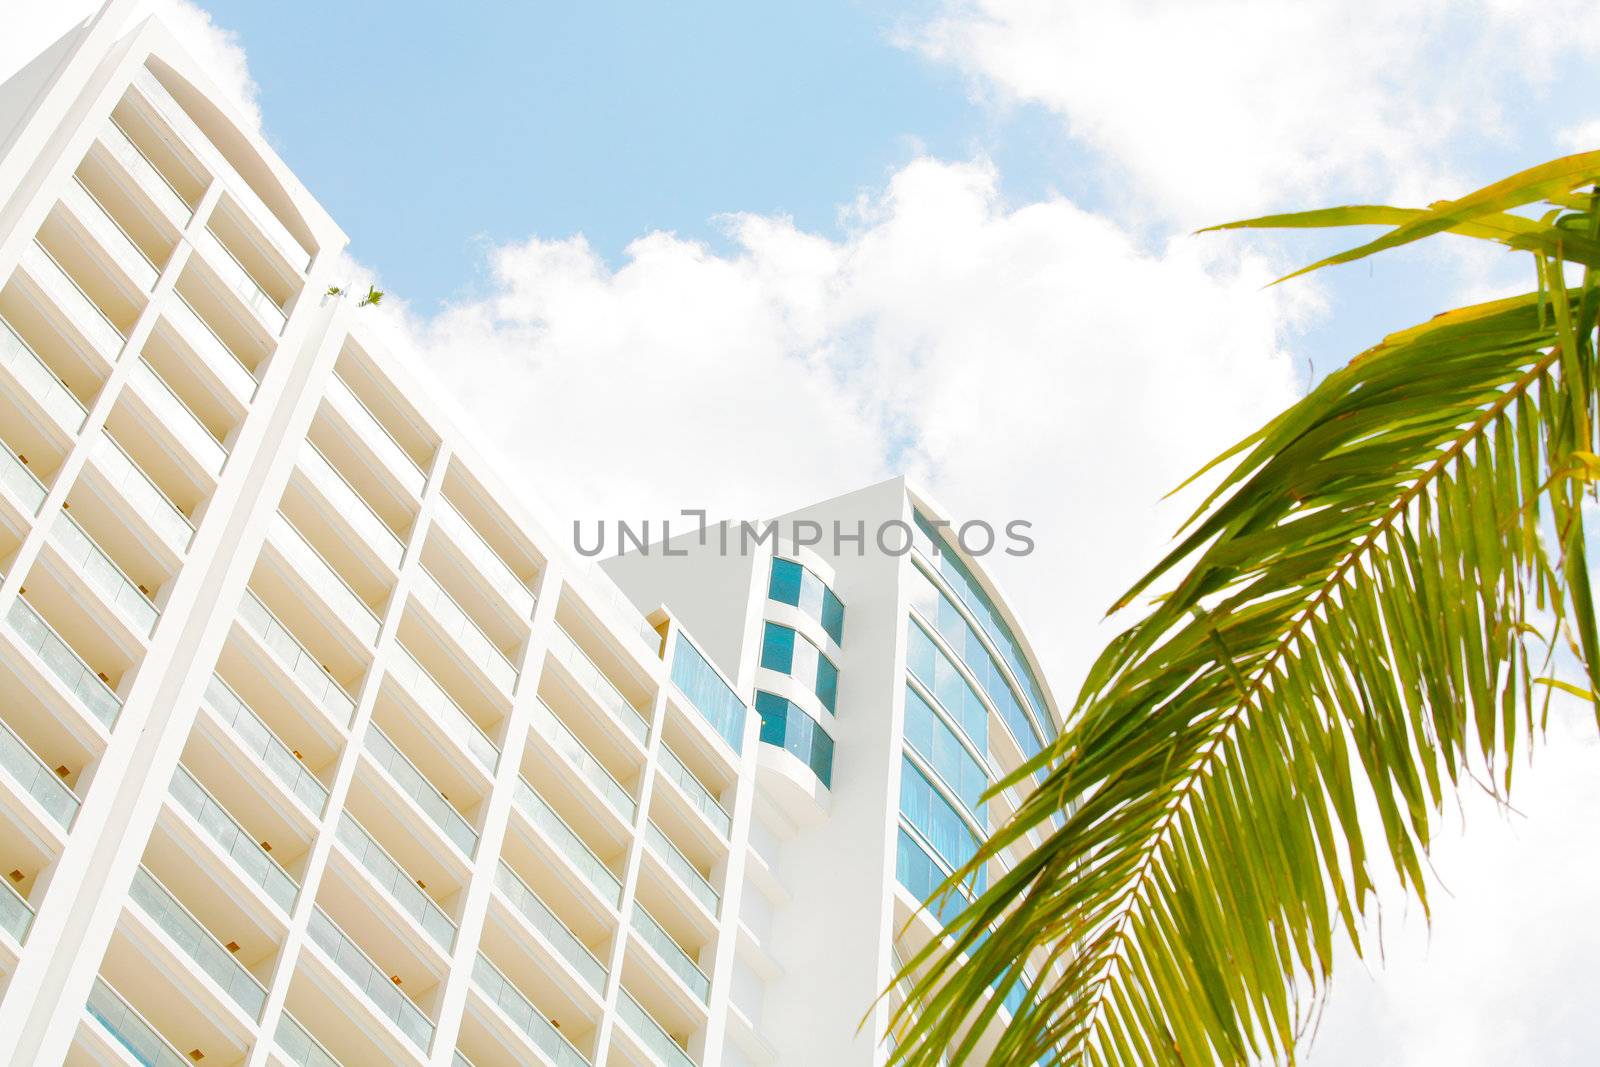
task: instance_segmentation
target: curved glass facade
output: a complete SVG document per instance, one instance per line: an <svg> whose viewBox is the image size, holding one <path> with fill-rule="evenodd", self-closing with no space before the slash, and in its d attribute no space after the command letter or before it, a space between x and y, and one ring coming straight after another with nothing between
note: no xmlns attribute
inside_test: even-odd
<svg viewBox="0 0 1600 1067"><path fill-rule="evenodd" d="M953 895L940 901L929 900L950 872L943 868L927 852L918 840L903 827L898 830L896 854L896 879L918 900L928 903L931 911L942 923L946 923L962 911L968 902L961 897Z"/></svg>
<svg viewBox="0 0 1600 1067"><path fill-rule="evenodd" d="M981 698L945 654L918 624L908 621L908 670L937 700L950 718L959 724L966 735L981 752L988 753L988 711Z"/></svg>
<svg viewBox="0 0 1600 1067"><path fill-rule="evenodd" d="M965 864L976 852L980 842L958 811L910 759L902 757L900 807L903 821L922 836L933 849L937 857L953 870Z"/></svg>
<svg viewBox="0 0 1600 1067"><path fill-rule="evenodd" d="M793 677L807 685L831 714L835 712L838 671L836 665L807 638L793 629L768 621L764 627L760 666Z"/></svg>
<svg viewBox="0 0 1600 1067"><path fill-rule="evenodd" d="M828 586L812 572L796 562L774 557L769 584L769 599L800 608L817 621L836 644L841 644L844 619L844 605Z"/></svg>
<svg viewBox="0 0 1600 1067"><path fill-rule="evenodd" d="M906 742L934 771L947 787L968 809L981 825L986 825L984 806L979 798L990 783L986 771L961 742L957 734L914 688L908 685L906 691L904 734Z"/></svg>
<svg viewBox="0 0 1600 1067"><path fill-rule="evenodd" d="M786 750L806 764L826 787L831 787L831 769L834 747L832 736L802 709L782 696L763 691L757 691L754 705L761 718L760 740L764 743Z"/></svg>

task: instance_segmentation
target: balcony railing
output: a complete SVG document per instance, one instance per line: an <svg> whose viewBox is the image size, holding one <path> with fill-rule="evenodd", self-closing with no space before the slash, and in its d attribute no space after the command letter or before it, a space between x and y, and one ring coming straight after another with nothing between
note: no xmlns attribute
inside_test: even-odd
<svg viewBox="0 0 1600 1067"><path fill-rule="evenodd" d="M712 793L672 751L663 745L660 750L660 773L676 784L681 789L691 802L725 838L731 833L731 816Z"/></svg>
<svg viewBox="0 0 1600 1067"><path fill-rule="evenodd" d="M108 984L97 975L86 1004L86 1012L99 1023L109 1035L127 1050L135 1061L147 1067L193 1067L192 1063L182 1055L147 1021Z"/></svg>
<svg viewBox="0 0 1600 1067"><path fill-rule="evenodd" d="M69 319L73 326L107 362L114 361L125 340L120 331L56 261L40 244L34 242L22 253L21 262L37 285L41 287L59 311Z"/></svg>
<svg viewBox="0 0 1600 1067"><path fill-rule="evenodd" d="M34 799L63 830L70 827L80 805L79 798L4 722L0 720L0 767L26 794Z"/></svg>
<svg viewBox="0 0 1600 1067"><path fill-rule="evenodd" d="M273 299L254 279L248 271L215 235L207 228L195 236L195 246L201 250L203 258L221 280L226 288L257 316L261 323L274 338L281 333L286 322L286 315Z"/></svg>
<svg viewBox="0 0 1600 1067"><path fill-rule="evenodd" d="M166 933L191 960L220 986L251 1019L258 1018L266 997L266 990L196 918L145 868L140 867L135 874L129 893L130 897L160 930Z"/></svg>
<svg viewBox="0 0 1600 1067"><path fill-rule="evenodd" d="M107 433L103 432L94 447L93 457L116 489L126 496L136 512L144 518L171 549L180 554L186 551L194 531L189 519L155 484Z"/></svg>
<svg viewBox="0 0 1600 1067"><path fill-rule="evenodd" d="M77 654L22 597L18 596L9 609L7 619L9 626L26 647L35 653L63 686L108 730L113 726L121 708L120 699Z"/></svg>
<svg viewBox="0 0 1600 1067"><path fill-rule="evenodd" d="M44 502L47 492L43 485L4 442L0 440L0 485L18 501L29 514L36 514Z"/></svg>
<svg viewBox="0 0 1600 1067"><path fill-rule="evenodd" d="M351 631L369 646L375 645L379 636L380 622L375 614L281 512L275 516L272 533L274 543L305 582L312 586Z"/></svg>
<svg viewBox="0 0 1600 1067"><path fill-rule="evenodd" d="M247 590L239 608L239 618L305 687L322 707L331 713L342 713L337 718L342 726L347 726L354 711L355 702L343 688L299 642L252 591Z"/></svg>
<svg viewBox="0 0 1600 1067"><path fill-rule="evenodd" d="M486 580L504 596L521 618L526 619L532 615L536 600L534 595L514 572L461 514L446 500L441 497L436 504L436 520L453 542L476 567Z"/></svg>
<svg viewBox="0 0 1600 1067"><path fill-rule="evenodd" d="M9 884L9 880L4 880L4 889L0 893L0 927L19 945L24 943L34 915L29 905L13 887Z"/></svg>
<svg viewBox="0 0 1600 1067"><path fill-rule="evenodd" d="M695 898L714 916L718 913L720 895L693 864L672 842L662 830L652 822L647 825L647 839L659 858L684 884Z"/></svg>
<svg viewBox="0 0 1600 1067"><path fill-rule="evenodd" d="M100 245L103 252L113 260L141 292L148 293L155 285L159 272L129 236L81 182L75 179L68 187L60 199Z"/></svg>
<svg viewBox="0 0 1600 1067"><path fill-rule="evenodd" d="M160 614L143 590L108 556L67 512L62 511L51 525L51 540L77 574L111 605L114 610L139 634L148 636Z"/></svg>
<svg viewBox="0 0 1600 1067"><path fill-rule="evenodd" d="M187 769L180 765L172 781L171 794L180 807L190 815L213 841L243 872L248 879L263 889L265 893L287 913L291 910L299 889L298 884L232 817L223 806L193 776Z"/></svg>
<svg viewBox="0 0 1600 1067"><path fill-rule="evenodd" d="M625 820L631 821L637 809L637 803L629 791L618 782L544 702L538 699L533 710L532 724L539 734L576 767L584 779L590 783Z"/></svg>
<svg viewBox="0 0 1600 1067"><path fill-rule="evenodd" d="M702 1002L708 1001L710 980L690 956L652 916L636 900L630 923L641 939L654 950L667 965Z"/></svg>
<svg viewBox="0 0 1600 1067"><path fill-rule="evenodd" d="M633 1034L664 1067L694 1067L693 1060L625 989L620 989L617 1009L618 1015Z"/></svg>
<svg viewBox="0 0 1600 1067"><path fill-rule="evenodd" d="M473 980L488 1001L495 1005L548 1059L559 1067L588 1067L588 1061L570 1042L565 1039L536 1007L524 997L504 975L481 953L475 959L472 975Z"/></svg>
<svg viewBox="0 0 1600 1067"><path fill-rule="evenodd" d="M255 376L233 351L211 328L175 289L161 305L161 312L183 342L201 358L241 404L249 404L257 391L258 382Z"/></svg>
<svg viewBox="0 0 1600 1067"><path fill-rule="evenodd" d="M99 138L108 151L122 166L171 223L180 230L186 225L192 213L187 204L160 172L114 121L108 121Z"/></svg>
<svg viewBox="0 0 1600 1067"><path fill-rule="evenodd" d="M425 569L419 569L416 574L415 595L420 602L429 608L442 627L457 643L470 661L480 667L493 683L508 694L514 687L517 671L506 657Z"/></svg>
<svg viewBox="0 0 1600 1067"><path fill-rule="evenodd" d="M390 434L336 372L329 381L327 396L330 402L361 434L380 460L413 496L420 496L427 479L410 455Z"/></svg>
<svg viewBox="0 0 1600 1067"><path fill-rule="evenodd" d="M551 647L567 667L623 728L644 745L648 735L648 725L644 717L582 649L566 630L558 625L551 637Z"/></svg>
<svg viewBox="0 0 1600 1067"><path fill-rule="evenodd" d="M140 358L135 364L130 383L161 421L192 455L201 468L214 476L220 473L227 459L227 450L211 433L192 411L150 365Z"/></svg>
<svg viewBox="0 0 1600 1067"><path fill-rule="evenodd" d="M544 936L597 993L603 993L607 969L601 962L551 910L543 901L503 860L496 871L495 884L505 896L515 911Z"/></svg>
<svg viewBox="0 0 1600 1067"><path fill-rule="evenodd" d="M391 855L346 811L341 817L336 829L337 838L367 872L399 906L405 913L409 915L447 952L452 946L456 935L456 926L444 911L417 884Z"/></svg>
<svg viewBox="0 0 1600 1067"><path fill-rule="evenodd" d="M499 749L403 646L396 645L398 652L388 668L390 675L396 678L418 704L435 719L448 735L464 748L483 767L492 772L498 761Z"/></svg>
<svg viewBox="0 0 1600 1067"><path fill-rule="evenodd" d="M395 1023L398 1029L421 1050L426 1052L433 1038L434 1026L423 1012L397 989L383 970L318 907L313 909L308 925L308 936L365 996L379 1014Z"/></svg>
<svg viewBox="0 0 1600 1067"><path fill-rule="evenodd" d="M274 1042L288 1061L298 1067L342 1067L339 1061L330 1053L285 1010L280 1015Z"/></svg>
<svg viewBox="0 0 1600 1067"><path fill-rule="evenodd" d="M370 726L366 744L367 750L407 796L411 798L431 821L469 858L474 854L478 839L477 833L468 822L375 724Z"/></svg>
<svg viewBox="0 0 1600 1067"><path fill-rule="evenodd" d="M648 648L653 658L660 658L661 636L609 575L598 566L591 563L589 571L593 589L598 592L600 606L609 613L623 631L633 634Z"/></svg>
<svg viewBox="0 0 1600 1067"><path fill-rule="evenodd" d="M323 495L366 540L380 558L392 568L399 569L404 549L402 542L323 455L308 441L303 448L300 458L300 466Z"/></svg>
<svg viewBox="0 0 1600 1067"><path fill-rule="evenodd" d="M5 366L27 394L33 397L66 434L75 435L81 429L86 413L82 405L66 385L38 356L5 319L0 319L0 364Z"/></svg>
<svg viewBox="0 0 1600 1067"><path fill-rule="evenodd" d="M208 682L205 696L212 713L230 729L246 751L260 760L277 779L312 812L320 815L327 801L327 789L321 782L234 691L214 673Z"/></svg>
<svg viewBox="0 0 1600 1067"><path fill-rule="evenodd" d="M519 778L513 801L535 825L555 842L556 846L608 903L614 906L620 905L621 884L618 878L525 780Z"/></svg>

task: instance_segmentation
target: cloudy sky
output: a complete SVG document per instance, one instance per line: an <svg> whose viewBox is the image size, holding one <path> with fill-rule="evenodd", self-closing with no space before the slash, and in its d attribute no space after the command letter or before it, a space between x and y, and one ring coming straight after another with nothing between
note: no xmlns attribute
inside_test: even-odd
<svg viewBox="0 0 1600 1067"><path fill-rule="evenodd" d="M1427 204L1564 151L1600 147L1600 20L1575 0L1304 0L1295 4L1177 0L1089 4L1003 0L765 5L722 3L369 5L160 0L159 7L352 238L352 277L370 272L391 295L378 313L397 350L430 367L559 520L708 508L719 517L774 514L905 470L923 480L957 515L1034 522L1039 552L996 565L1063 695L1106 635L1100 612L1158 552L1177 516L1159 497L1191 469L1381 335L1452 305L1531 284L1525 262L1447 242L1269 290L1262 283L1328 248L1322 241L1187 235L1223 219L1351 201ZM1432 928L1397 899L1383 909L1384 957L1348 962L1329 1000L1312 1064L1593 1063L1600 1027L1591 1006L1600 942L1593 843L1600 803L1593 725L1562 719L1522 777L1515 814L1470 797L1460 834L1440 842ZM90 8L80 0L3 0L2 72Z"/></svg>

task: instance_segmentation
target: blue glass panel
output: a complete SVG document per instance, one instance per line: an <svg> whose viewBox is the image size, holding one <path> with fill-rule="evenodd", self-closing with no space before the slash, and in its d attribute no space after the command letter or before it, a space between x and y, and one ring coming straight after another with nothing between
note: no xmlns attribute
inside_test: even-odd
<svg viewBox="0 0 1600 1067"><path fill-rule="evenodd" d="M842 637L844 618L844 608L842 603L836 595L830 590L824 588L824 594L820 621L824 629L836 644L842 644Z"/></svg>
<svg viewBox="0 0 1600 1067"><path fill-rule="evenodd" d="M742 744L746 710L745 704L722 679L692 643L679 634L675 645L671 675L673 683L737 752Z"/></svg>
<svg viewBox="0 0 1600 1067"><path fill-rule="evenodd" d="M755 705L762 719L761 742L787 750L806 764L825 786L831 787L831 769L834 746L833 738L803 710L783 697L763 691L757 691Z"/></svg>
<svg viewBox="0 0 1600 1067"><path fill-rule="evenodd" d="M773 558L769 586L769 599L792 605L798 605L802 580L805 573L804 569L800 564L786 560Z"/></svg>
<svg viewBox="0 0 1600 1067"><path fill-rule="evenodd" d="M796 634L794 630L770 622L765 624L760 666L786 674L791 674Z"/></svg>

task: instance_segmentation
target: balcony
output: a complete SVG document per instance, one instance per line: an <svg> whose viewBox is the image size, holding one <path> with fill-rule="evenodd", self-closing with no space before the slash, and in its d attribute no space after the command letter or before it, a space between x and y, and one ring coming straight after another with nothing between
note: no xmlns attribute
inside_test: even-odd
<svg viewBox="0 0 1600 1067"><path fill-rule="evenodd" d="M433 1038L434 1026L425 1014L392 984L386 973L318 907L312 910L308 927L309 939L354 986L377 1013L394 1024L401 1034L425 1054Z"/></svg>
<svg viewBox="0 0 1600 1067"><path fill-rule="evenodd" d="M191 1061L180 1053L103 979L96 977L85 1007L86 1014L123 1050L137 1063L149 1067L193 1067Z"/></svg>
<svg viewBox="0 0 1600 1067"><path fill-rule="evenodd" d="M354 489L320 451L308 441L299 457L299 467L343 521L352 527L375 556L392 570L399 570L405 548L401 540Z"/></svg>
<svg viewBox="0 0 1600 1067"><path fill-rule="evenodd" d="M598 793L626 824L630 824L637 810L637 802L627 788L619 783L548 706L540 698L534 706L531 723L533 728L570 767L573 771Z"/></svg>
<svg viewBox="0 0 1600 1067"><path fill-rule="evenodd" d="M673 783L683 798L726 840L731 832L731 816L716 797L670 749L663 745L660 750L659 774Z"/></svg>
<svg viewBox="0 0 1600 1067"><path fill-rule="evenodd" d="M495 884L514 912L548 942L555 951L593 990L597 996L603 996L607 970L601 962L556 915L532 889L525 884L503 860L496 869Z"/></svg>
<svg viewBox="0 0 1600 1067"><path fill-rule="evenodd" d="M218 985L249 1018L258 1019L267 991L181 903L142 866L136 873L129 891L129 897L149 919L181 952Z"/></svg>
<svg viewBox="0 0 1600 1067"><path fill-rule="evenodd" d="M161 490L108 434L103 432L92 448L91 459L103 476L167 549L180 556L185 553L195 530L188 518Z"/></svg>
<svg viewBox="0 0 1600 1067"><path fill-rule="evenodd" d="M19 263L34 283L45 295L73 332L77 334L87 348L102 359L106 369L115 360L124 343L123 334L101 311L42 245L35 241L24 250Z"/></svg>
<svg viewBox="0 0 1600 1067"><path fill-rule="evenodd" d="M74 573L99 594L112 608L140 637L148 637L160 614L142 589L99 547L67 512L62 511L50 525L50 540Z"/></svg>
<svg viewBox="0 0 1600 1067"><path fill-rule="evenodd" d="M61 197L61 203L89 236L98 244L101 251L133 287L146 295L152 290L159 276L159 270L80 180L73 180Z"/></svg>
<svg viewBox="0 0 1600 1067"><path fill-rule="evenodd" d="M589 1061L568 1041L551 1024L481 952L475 959L472 975L474 985L481 993L542 1056L557 1067L588 1067Z"/></svg>
<svg viewBox="0 0 1600 1067"><path fill-rule="evenodd" d="M411 457L339 376L335 373L329 380L326 396L328 405L377 458L389 481L413 498L420 498L426 479L422 471Z"/></svg>
<svg viewBox="0 0 1600 1067"><path fill-rule="evenodd" d="M209 229L203 229L193 240L206 265L215 275L224 289L244 305L260 327L271 337L275 338L280 335L286 323L286 314L237 259Z"/></svg>
<svg viewBox="0 0 1600 1067"><path fill-rule="evenodd" d="M558 625L551 638L550 647L558 660L572 677L576 679L588 696L602 707L621 728L643 746L647 740L649 728L644 716L582 649L567 631Z"/></svg>
<svg viewBox="0 0 1600 1067"><path fill-rule="evenodd" d="M0 890L0 929L19 947L24 944L34 916L31 907L11 885L8 880L0 880L4 882L4 888Z"/></svg>
<svg viewBox="0 0 1600 1067"><path fill-rule="evenodd" d="M109 732L122 708L120 699L77 654L22 597L18 596L8 611L7 622L15 638L36 657L46 672L86 711Z"/></svg>
<svg viewBox="0 0 1600 1067"><path fill-rule="evenodd" d="M314 816L320 816L327 802L327 788L232 689L219 676L212 674L205 692L205 704L214 718L229 729L240 746L270 772L277 781Z"/></svg>
<svg viewBox="0 0 1600 1067"><path fill-rule="evenodd" d="M620 989L616 1013L631 1035L661 1067L695 1067L694 1062L678 1044L625 989Z"/></svg>
<svg viewBox="0 0 1600 1067"><path fill-rule="evenodd" d="M477 725L398 641L386 673L397 680L412 704L430 718L436 727L457 747L470 755L475 762L491 775L498 762L499 750Z"/></svg>
<svg viewBox="0 0 1600 1067"><path fill-rule="evenodd" d="M372 760L385 771L396 787L416 804L420 810L464 856L470 859L476 851L478 836L472 826L428 780L376 725L370 725L365 747Z"/></svg>
<svg viewBox="0 0 1600 1067"><path fill-rule="evenodd" d="M82 427L86 414L83 406L65 383L46 365L8 322L0 317L0 364L20 393L33 399L48 420L69 438L74 438Z"/></svg>
<svg viewBox="0 0 1600 1067"><path fill-rule="evenodd" d="M228 455L227 450L160 375L141 358L135 364L128 382L129 389L155 422L177 441L187 456L186 466L214 480L220 475Z"/></svg>
<svg viewBox="0 0 1600 1067"><path fill-rule="evenodd" d="M671 874L710 915L717 916L720 904L720 895L701 872L658 826L651 822L647 824L646 837L650 850Z"/></svg>
<svg viewBox="0 0 1600 1067"><path fill-rule="evenodd" d="M256 885L288 915L300 890L297 882L273 860L186 768L179 765L170 790L174 802L193 819L224 855L235 864L247 880Z"/></svg>
<svg viewBox="0 0 1600 1067"><path fill-rule="evenodd" d="M79 798L42 759L38 757L4 721L0 719L0 768L14 785L35 802L63 832L70 828L80 805Z"/></svg>
<svg viewBox="0 0 1600 1067"><path fill-rule="evenodd" d="M192 214L188 205L149 159L133 142L114 120L110 120L100 132L99 141L107 153L118 163L139 189L175 229L181 230L185 228Z"/></svg>
<svg viewBox="0 0 1600 1067"><path fill-rule="evenodd" d="M312 587L328 606L350 635L363 643L368 651L376 645L380 631L380 622L369 606L349 586L294 526L279 512L274 519L270 534L272 543L290 568L304 584Z"/></svg>
<svg viewBox="0 0 1600 1067"><path fill-rule="evenodd" d="M0 486L22 511L26 517L35 516L43 504L47 494L46 488L4 442L0 442Z"/></svg>
<svg viewBox="0 0 1600 1067"><path fill-rule="evenodd" d="M441 497L436 501L435 521L462 555L470 562L487 584L499 594L516 617L525 620L531 618L536 602L536 597L515 573L460 513L445 498Z"/></svg>
<svg viewBox="0 0 1600 1067"><path fill-rule="evenodd" d="M259 639L286 673L298 681L317 706L331 717L341 729L347 729L355 709L355 701L303 646L252 591L247 590L237 615L245 628Z"/></svg>
<svg viewBox="0 0 1600 1067"><path fill-rule="evenodd" d="M519 778L513 797L514 805L555 845L557 850L593 889L608 906L618 907L621 899L621 881L582 839L524 779Z"/></svg>
<svg viewBox="0 0 1600 1067"><path fill-rule="evenodd" d="M708 1003L710 981L694 959L678 943L642 906L636 903L631 918L631 925L640 938L666 966L670 972L688 988L702 1004Z"/></svg>
<svg viewBox="0 0 1600 1067"><path fill-rule="evenodd" d="M410 916L447 954L454 943L457 931L454 923L446 913L347 811L341 816L336 829L336 838L355 861L405 914Z"/></svg>
<svg viewBox="0 0 1600 1067"><path fill-rule="evenodd" d="M259 386L254 374L181 295L173 290L161 304L162 318L180 342L204 364L211 378L241 407L249 406Z"/></svg>
<svg viewBox="0 0 1600 1067"><path fill-rule="evenodd" d="M342 1067L339 1061L330 1053L289 1013L285 1010L280 1016L275 1036L275 1046L284 1058L295 1067Z"/></svg>
<svg viewBox="0 0 1600 1067"><path fill-rule="evenodd" d="M515 686L517 672L505 655L483 632L459 605L427 571L419 568L415 573L414 597L430 614L437 628L453 641L462 658L476 667L489 682L503 695L509 695Z"/></svg>

